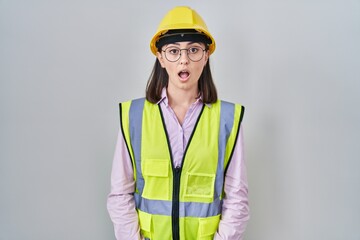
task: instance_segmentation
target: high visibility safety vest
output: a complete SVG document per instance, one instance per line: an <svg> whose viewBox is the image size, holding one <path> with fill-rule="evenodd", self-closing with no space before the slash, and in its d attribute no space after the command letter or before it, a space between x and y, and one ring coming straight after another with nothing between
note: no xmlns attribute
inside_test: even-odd
<svg viewBox="0 0 360 240"><path fill-rule="evenodd" d="M121 128L128 151L132 161L136 183L134 196L139 219L141 233L145 238L153 240L198 240L213 239L219 224L224 193L223 189L224 183L224 177L235 146L244 112L244 106L223 101L219 101L207 107L204 103L184 153L181 167L174 168L171 148L160 105L151 103L142 98L120 104L120 110Z"/></svg>

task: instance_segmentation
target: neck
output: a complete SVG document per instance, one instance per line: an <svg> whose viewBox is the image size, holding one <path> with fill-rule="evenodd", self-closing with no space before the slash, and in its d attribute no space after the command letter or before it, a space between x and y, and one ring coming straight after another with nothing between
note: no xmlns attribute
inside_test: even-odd
<svg viewBox="0 0 360 240"><path fill-rule="evenodd" d="M174 90L174 89L168 87L167 90L167 98L168 96L170 106L173 107L180 106L188 108L191 104L195 102L197 97L198 97L198 89L188 90L178 89Z"/></svg>

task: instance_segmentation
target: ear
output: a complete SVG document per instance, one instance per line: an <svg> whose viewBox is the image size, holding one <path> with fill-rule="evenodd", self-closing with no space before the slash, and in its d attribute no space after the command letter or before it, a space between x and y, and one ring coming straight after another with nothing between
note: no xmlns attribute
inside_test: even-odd
<svg viewBox="0 0 360 240"><path fill-rule="evenodd" d="M158 53L157 51L156 56L160 63L162 68L165 68L164 60L161 53L159 51Z"/></svg>
<svg viewBox="0 0 360 240"><path fill-rule="evenodd" d="M204 66L205 66L209 58L209 50L205 51L205 55L204 53L205 56L204 57L205 61Z"/></svg>

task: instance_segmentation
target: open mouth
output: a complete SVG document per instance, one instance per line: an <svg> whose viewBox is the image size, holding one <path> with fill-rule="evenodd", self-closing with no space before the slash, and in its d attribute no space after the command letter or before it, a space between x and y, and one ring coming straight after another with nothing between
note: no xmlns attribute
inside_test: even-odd
<svg viewBox="0 0 360 240"><path fill-rule="evenodd" d="M182 70L184 71L180 71L178 74L180 78L185 80L186 79L188 78L190 74L187 70Z"/></svg>

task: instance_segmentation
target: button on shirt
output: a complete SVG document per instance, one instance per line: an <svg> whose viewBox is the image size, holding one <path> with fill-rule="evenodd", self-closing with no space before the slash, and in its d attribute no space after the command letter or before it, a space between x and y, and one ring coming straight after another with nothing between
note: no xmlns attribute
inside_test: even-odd
<svg viewBox="0 0 360 240"><path fill-rule="evenodd" d="M111 178L111 191L108 197L107 206L109 214L113 222L116 239L121 240L141 239L140 236L137 213L135 209L135 203L133 195L135 186L132 163L127 150L121 131L119 131L113 162ZM213 239L242 240L249 217L248 194L248 188L243 150L243 133L242 126L240 126L240 132L237 140L232 158L225 176L224 189L225 195L222 208L222 214L217 233ZM173 157L173 161L175 168L181 166L181 162L188 142L202 108L203 103L200 97L191 105L186 114L182 125L180 125L175 113L169 105L165 87L162 92L162 98L157 104L161 107L171 147ZM205 107L211 107L211 104L205 104Z"/></svg>

